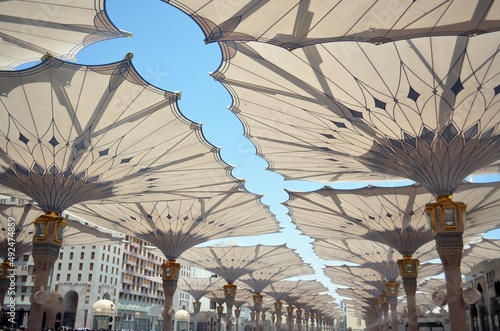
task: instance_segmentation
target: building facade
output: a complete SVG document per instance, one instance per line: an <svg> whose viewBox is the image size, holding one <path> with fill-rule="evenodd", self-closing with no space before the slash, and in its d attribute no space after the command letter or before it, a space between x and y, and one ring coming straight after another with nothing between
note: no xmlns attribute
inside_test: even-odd
<svg viewBox="0 0 500 331"><path fill-rule="evenodd" d="M477 303L472 303L467 306L469 330L473 331L500 330L500 258L482 261L474 266L470 275L466 275L466 280L470 287L478 291L475 297L473 294L471 300L477 299Z"/></svg>
<svg viewBox="0 0 500 331"><path fill-rule="evenodd" d="M149 243L136 238L127 236L123 243L110 245L62 246L59 257L54 266L47 291L49 295L45 313L49 322L54 321L54 327L67 326L82 328L93 328L93 308L95 302L104 299L114 302L116 306L115 328L132 329L155 329L163 309L164 299L161 276L161 265L167 261L158 250L152 248ZM35 276L34 264L30 254L24 254L16 263L16 308L23 316L18 317L21 324L26 325ZM184 309L192 312L192 297L183 291L175 291L174 310ZM179 277L192 277L192 267L182 267Z"/></svg>

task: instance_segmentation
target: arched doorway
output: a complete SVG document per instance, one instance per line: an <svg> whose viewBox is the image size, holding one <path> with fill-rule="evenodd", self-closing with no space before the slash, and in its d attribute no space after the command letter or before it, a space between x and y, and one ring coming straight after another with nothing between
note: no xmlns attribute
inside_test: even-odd
<svg viewBox="0 0 500 331"><path fill-rule="evenodd" d="M64 316L63 325L66 326L73 328L75 327L77 309L78 307L78 301L79 297L77 292L73 290L69 290L64 296L65 308Z"/></svg>

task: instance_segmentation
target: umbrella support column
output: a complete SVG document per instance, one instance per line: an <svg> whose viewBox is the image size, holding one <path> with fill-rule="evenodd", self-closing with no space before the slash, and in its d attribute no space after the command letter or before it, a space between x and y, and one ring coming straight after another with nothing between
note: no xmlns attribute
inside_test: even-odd
<svg viewBox="0 0 500 331"><path fill-rule="evenodd" d="M302 310L303 309L297 308L296 312L297 326L297 331L302 331Z"/></svg>
<svg viewBox="0 0 500 331"><path fill-rule="evenodd" d="M172 316L174 315L173 306L173 297L176 290L179 276L180 264L175 262L175 260L169 260L161 266L162 270L163 288L165 299L163 314L163 322L162 331L172 331Z"/></svg>
<svg viewBox="0 0 500 331"><path fill-rule="evenodd" d="M281 331L282 310L282 302L280 301L276 301L274 304L275 309L276 313L276 322L275 327L276 331Z"/></svg>
<svg viewBox="0 0 500 331"><path fill-rule="evenodd" d="M418 331L418 326L416 306L416 294L417 280L419 261L418 259L414 259L410 256L404 256L403 258L397 261L403 281L403 285L407 298L407 302L408 322L410 331Z"/></svg>
<svg viewBox="0 0 500 331"><path fill-rule="evenodd" d="M232 313L237 287L237 286L232 283L229 283L223 286L226 303L227 312L226 313L226 330L231 331L232 329Z"/></svg>
<svg viewBox="0 0 500 331"><path fill-rule="evenodd" d="M456 234L450 235L446 234L436 234L436 246L443 266L446 282L447 297L448 301L450 324L452 329L458 331L468 331L465 309L465 303L463 299L462 279L460 266L461 262L463 245L462 240L462 234Z"/></svg>
<svg viewBox="0 0 500 331"><path fill-rule="evenodd" d="M31 303L28 321L28 330L37 331L41 330L42 326L44 311L44 306L48 298L48 282L55 263L59 256L59 252L62 245L64 229L68 222L56 212L48 212L37 218L34 223L35 231L33 238L33 247L32 254L34 262L35 274L35 279L32 294L30 298ZM49 325L45 327L54 327Z"/></svg>
<svg viewBox="0 0 500 331"><path fill-rule="evenodd" d="M446 284L451 329L455 331L465 331L468 329L467 324L465 307L465 303L463 299L463 291L461 287L462 280L460 266L462 257L463 243L463 234L465 223L464 216L467 206L461 202L454 202L451 195L443 195L436 198L436 203L430 203L426 205L426 213L430 221L430 225L435 234L436 248L440 257L444 269Z"/></svg>

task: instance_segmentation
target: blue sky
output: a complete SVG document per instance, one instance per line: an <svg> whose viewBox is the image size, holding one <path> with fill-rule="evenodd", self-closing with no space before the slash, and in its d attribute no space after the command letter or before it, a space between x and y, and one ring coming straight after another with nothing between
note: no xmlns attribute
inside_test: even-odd
<svg viewBox="0 0 500 331"><path fill-rule="evenodd" d="M301 191L320 189L324 184L284 181L282 176L265 170L267 163L255 155L256 150L250 141L242 136L243 127L237 118L227 109L231 104L231 97L222 85L211 78L209 73L217 70L221 62L221 53L217 44L204 44L201 29L189 17L173 7L159 0L108 0L106 3L108 14L116 26L133 34L132 38L123 38L105 41L84 48L77 56L77 62L84 64L100 64L118 61L131 51L134 55L133 63L140 74L150 83L165 90L182 92L179 108L184 115L195 122L203 123L203 132L208 141L221 148L221 155L226 162L234 167L233 176L246 179L246 188L251 192L264 195L262 202L271 206L271 210L285 228L282 234L259 237L259 242L251 239L235 239L242 244L277 244L288 243L288 247L295 248L314 267L319 271L324 261L318 260L312 251L309 240L297 231L286 214L287 209L279 203L289 199L283 188ZM499 231L489 237L498 237Z"/></svg>

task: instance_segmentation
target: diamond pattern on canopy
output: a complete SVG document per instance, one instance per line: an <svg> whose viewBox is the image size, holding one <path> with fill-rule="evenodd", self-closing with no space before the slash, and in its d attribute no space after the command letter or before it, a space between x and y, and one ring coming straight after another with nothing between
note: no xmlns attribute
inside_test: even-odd
<svg viewBox="0 0 500 331"><path fill-rule="evenodd" d="M131 63L131 55L122 61L106 65L88 66L68 63L49 57L38 66L18 72L0 72L0 193L35 200L44 211L61 212L76 203L90 200L133 201L150 201L211 196L235 188L238 182L230 175L231 168L220 159L219 151L207 142L202 135L200 126L186 119L177 108L178 95L151 86L140 77Z"/></svg>
<svg viewBox="0 0 500 331"><path fill-rule="evenodd" d="M0 222L1 226L0 239L0 259L6 259L9 255L9 239L15 239L15 256L19 257L24 254L31 253L33 245L32 246L34 227L33 222L39 216L43 214L42 210L32 204L18 205L0 204ZM73 246L84 245L91 242L95 245L107 245L115 243L120 243L125 237L120 234L91 224L68 218L68 225L64 229L63 235L64 239L63 245L69 245ZM10 237L8 218L13 218L15 223L14 238Z"/></svg>
<svg viewBox="0 0 500 331"><path fill-rule="evenodd" d="M205 42L226 41L246 41L255 40L272 44L291 49L317 43L332 41L364 41L376 43L425 36L470 34L498 30L498 19L499 5L493 1L464 0L456 1L413 1L405 3L386 0L373 0L360 3L344 0L331 1L307 0L296 0L283 2L269 1L233 1L229 2L220 0L163 0L183 11L196 21L206 35Z"/></svg>
<svg viewBox="0 0 500 331"><path fill-rule="evenodd" d="M129 37L129 33L118 30L110 20L105 10L105 0L86 0L75 3L56 1L37 0L33 1L8 0L0 2L0 70L10 70L21 64L39 60L47 51L61 59L74 59L77 53L84 47L103 40L120 37Z"/></svg>
<svg viewBox="0 0 500 331"><path fill-rule="evenodd" d="M152 202L115 204L98 204L94 203L77 205L67 210L71 215L111 229L135 236L150 243L161 251L168 260L175 260L188 249L206 241L231 236L241 236L265 234L277 232L281 229L273 215L260 201L260 196L243 191L222 194L206 199L202 198Z"/></svg>
<svg viewBox="0 0 500 331"><path fill-rule="evenodd" d="M271 45L254 42L225 46L224 51L224 63L213 76L228 88L233 98L232 111L243 121L246 135L256 144L260 154L268 160L271 169L290 178L327 182L353 180L369 180L393 178L407 178L424 185L434 195L452 194L463 179L472 173L499 171L500 150L499 145L500 113L496 104L500 90L499 59L496 55L499 49L500 33L494 32L472 37L434 37L397 41L378 46L365 43L335 42L304 47L291 52Z"/></svg>

